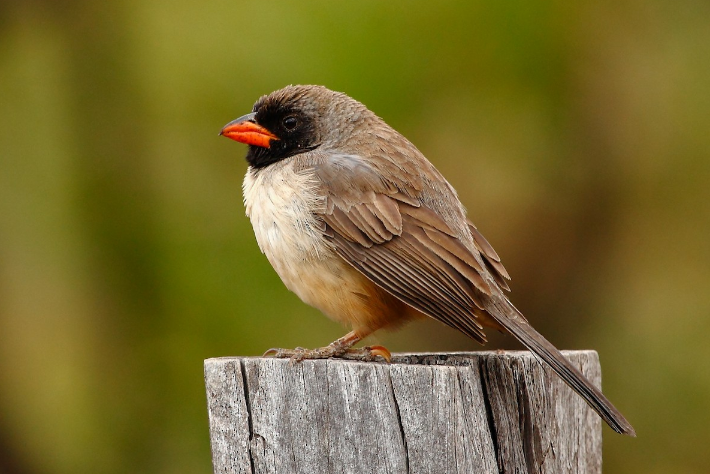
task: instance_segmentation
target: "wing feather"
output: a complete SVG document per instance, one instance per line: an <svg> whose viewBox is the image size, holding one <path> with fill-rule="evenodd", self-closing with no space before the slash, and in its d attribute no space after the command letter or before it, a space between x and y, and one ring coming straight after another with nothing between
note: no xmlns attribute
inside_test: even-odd
<svg viewBox="0 0 710 474"><path fill-rule="evenodd" d="M411 248L410 255L416 260L428 271L438 276L445 281L447 287L451 292L453 298L457 298L461 306L468 307L478 306L477 299L472 286L457 270L447 263L439 256L428 250L419 240L415 238L409 233L404 233L400 244L404 247Z"/></svg>
<svg viewBox="0 0 710 474"><path fill-rule="evenodd" d="M425 200L415 198L420 191L417 186L408 187L406 182L390 183L366 164L349 155L336 157L333 163L324 158L312 167L326 202L319 210L319 217L326 225L325 235L342 258L376 284L410 306L482 342L486 340L481 322L476 315L485 312L482 298L492 293L492 286L508 274L496 268L501 265L497 255L477 231L471 235L458 235L440 215L427 205Z"/></svg>
<svg viewBox="0 0 710 474"><path fill-rule="evenodd" d="M394 235L398 235L401 231L402 225L402 219L397 206L396 201L384 195L376 194L372 203L365 204L369 211L374 213L380 219L387 230Z"/></svg>
<svg viewBox="0 0 710 474"><path fill-rule="evenodd" d="M421 205L417 207L404 203L399 206L400 213L411 217L416 220L421 227L428 228L434 230L438 230L447 234L453 237L457 237L455 233L441 217L437 213L430 209Z"/></svg>
<svg viewBox="0 0 710 474"><path fill-rule="evenodd" d="M393 237L392 233L388 231L380 217L366 204L362 204L358 205L352 206L349 213L353 219L359 222L358 227L375 243L382 243L388 241Z"/></svg>
<svg viewBox="0 0 710 474"><path fill-rule="evenodd" d="M371 280L401 300L418 310L446 324L467 334L482 343L486 341L481 326L477 323L470 310L464 306L456 303L430 274L416 264L412 264L411 259L407 264L403 258L393 258L391 249L386 245L382 245L366 250L354 243L342 239L339 235L334 238L336 245L336 251L347 261Z"/></svg>
<svg viewBox="0 0 710 474"><path fill-rule="evenodd" d="M373 243L350 217L350 216L338 207L334 207L331 213L324 216L328 216L324 220L334 231L351 241L356 242L366 248L372 247Z"/></svg>

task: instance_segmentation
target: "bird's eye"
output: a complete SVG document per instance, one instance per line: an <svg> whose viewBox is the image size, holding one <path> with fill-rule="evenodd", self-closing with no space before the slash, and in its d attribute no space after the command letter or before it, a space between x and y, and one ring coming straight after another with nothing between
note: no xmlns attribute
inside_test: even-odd
<svg viewBox="0 0 710 474"><path fill-rule="evenodd" d="M286 129L290 131L295 129L297 127L298 123L298 119L294 116L288 116L283 119L283 125Z"/></svg>

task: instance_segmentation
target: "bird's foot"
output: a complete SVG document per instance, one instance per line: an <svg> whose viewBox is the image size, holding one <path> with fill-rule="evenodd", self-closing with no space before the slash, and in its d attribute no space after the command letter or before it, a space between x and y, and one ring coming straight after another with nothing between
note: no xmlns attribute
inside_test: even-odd
<svg viewBox="0 0 710 474"><path fill-rule="evenodd" d="M384 359L387 363L391 362L391 354L389 350L383 346L377 345L373 346L368 346L357 349L348 349L343 355L339 356L343 359L365 361L375 361L379 358Z"/></svg>
<svg viewBox="0 0 710 474"><path fill-rule="evenodd" d="M351 360L368 361L377 361L379 356L387 362L391 362L391 353L384 346L369 346L362 348L354 349L342 346L337 341L327 346L315 349L307 349L299 347L292 349L273 348L266 351L263 356L272 356L276 358L288 358L294 363L309 359L316 359L339 358Z"/></svg>

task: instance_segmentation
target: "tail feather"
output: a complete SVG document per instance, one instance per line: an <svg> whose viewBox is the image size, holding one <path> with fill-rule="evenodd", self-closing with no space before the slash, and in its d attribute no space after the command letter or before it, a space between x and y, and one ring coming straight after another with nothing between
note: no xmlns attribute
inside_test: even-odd
<svg viewBox="0 0 710 474"><path fill-rule="evenodd" d="M603 394L599 389L595 386L575 367L567 360L561 352L534 329L508 300L502 297L491 297L491 307L486 308L498 322L524 345L546 363L574 390L592 407L611 428L618 433L636 437L635 430L626 419Z"/></svg>

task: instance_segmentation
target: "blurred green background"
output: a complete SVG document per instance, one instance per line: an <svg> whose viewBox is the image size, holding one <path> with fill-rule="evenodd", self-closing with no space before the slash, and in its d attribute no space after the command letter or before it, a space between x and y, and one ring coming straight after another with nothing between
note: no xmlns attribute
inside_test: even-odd
<svg viewBox="0 0 710 474"><path fill-rule="evenodd" d="M212 356L255 355L270 347L321 346L345 332L287 292L257 247L240 199L245 147L216 136L223 124L247 112L259 96L291 83L319 83L362 101L416 144L456 187L474 222L495 246L513 277L513 300L559 348L597 348L602 360L605 392L632 421L640 436L634 441L605 430L604 473L705 473L710 462L710 319L710 3L703 1L500 2L362 1L271 2L158 0L3 0L0 9L0 473L211 473L202 360ZM476 350L480 347L442 325L424 321L374 339L395 351ZM488 348L517 348L511 340L494 335Z"/></svg>

